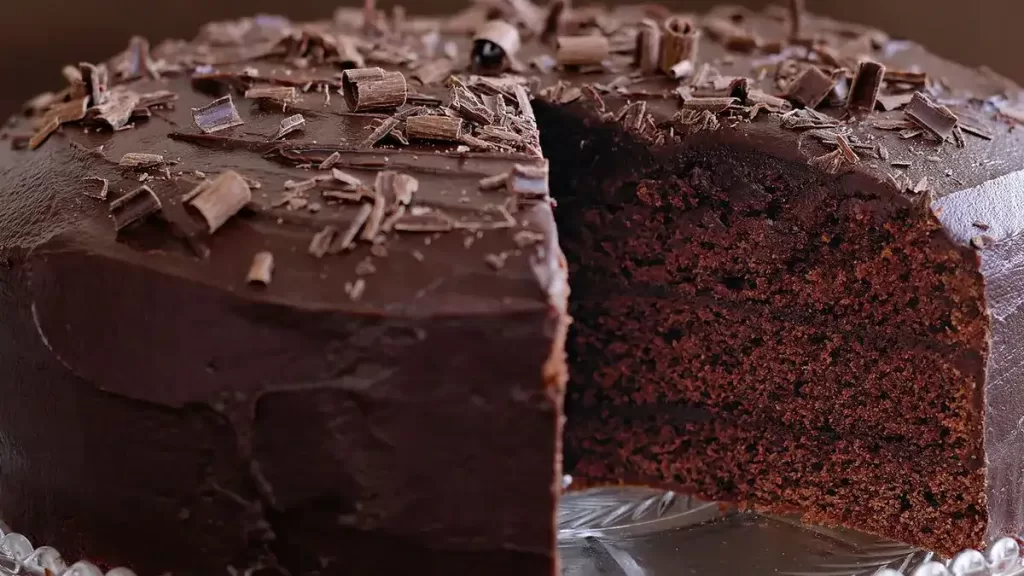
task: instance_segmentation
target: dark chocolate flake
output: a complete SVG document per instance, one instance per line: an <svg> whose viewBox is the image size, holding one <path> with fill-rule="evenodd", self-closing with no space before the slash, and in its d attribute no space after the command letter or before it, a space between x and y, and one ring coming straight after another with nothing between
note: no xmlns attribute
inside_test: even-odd
<svg viewBox="0 0 1024 576"><path fill-rule="evenodd" d="M161 155L145 153L125 153L118 163L121 167L135 168L147 168L160 165L164 163L164 157Z"/></svg>
<svg viewBox="0 0 1024 576"><path fill-rule="evenodd" d="M109 180L99 177L92 176L90 177L83 178L84 182L94 183L84 191L85 195L101 200L105 200L107 198L109 187Z"/></svg>
<svg viewBox="0 0 1024 576"><path fill-rule="evenodd" d="M400 232L421 233L446 232L454 228L451 218L439 211L435 210L430 210L426 211L412 211L404 213L393 225L393 229Z"/></svg>
<svg viewBox="0 0 1024 576"><path fill-rule="evenodd" d="M305 118L300 114L296 114L281 120L279 130L269 139L272 141L278 140L296 131L303 129L306 122Z"/></svg>
<svg viewBox="0 0 1024 576"><path fill-rule="evenodd" d="M256 87L250 88L245 92L244 97L252 99L268 99L283 102L289 102L297 99L297 93L295 87L291 86L267 86L265 87Z"/></svg>
<svg viewBox="0 0 1024 576"><path fill-rule="evenodd" d="M903 112L921 127L926 130L936 138L943 141L952 136L954 129L958 123L958 117L944 106L933 103L928 97L917 91Z"/></svg>
<svg viewBox="0 0 1024 576"><path fill-rule="evenodd" d="M372 204L363 203L349 225L335 240L328 249L328 253L332 254L336 254L353 246L356 238L374 210Z"/></svg>
<svg viewBox="0 0 1024 576"><path fill-rule="evenodd" d="M869 112L874 111L886 68L880 63L872 61L864 61L860 63L851 84L846 104L849 110L859 112Z"/></svg>
<svg viewBox="0 0 1024 576"><path fill-rule="evenodd" d="M370 148L390 133L394 128L398 126L399 121L394 118L386 118L380 122L360 145L361 148Z"/></svg>
<svg viewBox="0 0 1024 576"><path fill-rule="evenodd" d="M149 187L144 185L134 190L112 202L109 209L115 223L115 228L118 232L130 225L144 220L153 214L161 210L162 205L159 199Z"/></svg>
<svg viewBox="0 0 1024 576"><path fill-rule="evenodd" d="M913 93L901 93L903 94L880 95L876 98L877 106L884 111L890 111L899 109L909 104L913 97Z"/></svg>
<svg viewBox="0 0 1024 576"><path fill-rule="evenodd" d="M328 170L330 169L341 160L341 155L339 151L336 151L331 154L318 165L318 170Z"/></svg>
<svg viewBox="0 0 1024 576"><path fill-rule="evenodd" d="M338 233L337 227L327 225L313 236L308 248L308 252L316 258L321 258L328 253L329 248Z"/></svg>
<svg viewBox="0 0 1024 576"><path fill-rule="evenodd" d="M738 99L731 97L693 97L686 100L682 103L682 108L689 110L706 110L716 114L724 111L731 106L739 103Z"/></svg>
<svg viewBox="0 0 1024 576"><path fill-rule="evenodd" d="M233 102L231 94L213 101L208 105L198 108L193 108L192 113L195 124L203 133L208 134L244 124Z"/></svg>
<svg viewBox="0 0 1024 576"><path fill-rule="evenodd" d="M832 91L836 83L834 79L815 66L808 66L790 85L787 92L788 98L797 104L812 109L817 107Z"/></svg>

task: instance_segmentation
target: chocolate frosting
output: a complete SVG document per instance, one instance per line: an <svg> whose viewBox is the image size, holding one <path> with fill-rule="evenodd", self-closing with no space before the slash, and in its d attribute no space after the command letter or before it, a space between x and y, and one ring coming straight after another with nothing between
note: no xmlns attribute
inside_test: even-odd
<svg viewBox="0 0 1024 576"><path fill-rule="evenodd" d="M558 34L604 34L612 49L602 63L545 69L556 48L542 41L543 10L523 1L439 19L340 10L332 21L299 25L271 16L208 25L193 42L169 41L151 50L139 41L107 64L116 87L146 96L169 90L174 101L138 110L130 127L115 132L91 122L67 121L36 150L22 149L46 112L11 119L4 133L13 146L0 152L1 362L11 370L0 411L0 517L35 539L104 563L125 563L144 573L222 574L226 567L295 574L392 573L414 564L425 572L547 573L555 570L553 515L561 474L562 347L568 291L549 202L518 198L505 189L482 190L481 179L542 165L535 125L512 85L573 113L621 125L645 151L687 140L748 147L774 157L806 162L833 151L838 134L852 142L860 160L844 177L872 182L897 202L929 202L952 240L979 250L993 330L984 398L991 534L1024 530L1024 448L1015 440L1024 408L1019 399L1020 261L1022 137L1014 122L1020 89L1002 78L941 60L915 45L867 28L808 15L793 44L784 14L725 7L691 20L703 30L692 76L678 80L636 72L633 49L641 19L667 17L664 9L564 10ZM470 92L490 100L519 139L399 144L393 135L370 147L364 140L396 111L352 113L340 92L342 67L353 67L347 45L371 65L403 72L413 95L398 115L422 105L439 117L458 116L443 77L421 83L413 78L445 57ZM886 122L910 122L901 108L848 118L839 86L815 115L774 104L759 108L744 90L784 96L789 63L840 69L866 56L896 71L927 73L924 93L959 116L964 145L934 141L912 123L896 131L877 128ZM394 231L318 259L308 252L313 235L328 225L345 231L361 213L359 202L333 201L322 192L341 187L332 179L301 195L294 184L331 171L316 169L338 152L335 166L371 185L382 168L410 175L419 182L409 211L445 216L449 232ZM185 199L190 189L229 169L252 182L252 201L212 234ZM482 80L471 67L472 34L489 12L520 26L523 47L504 64L525 71ZM113 202L145 183L162 203L158 213L118 232L107 202L87 195L99 179L106 179ZM203 134L191 112L231 93L242 125ZM273 280L266 287L246 284L246 270L261 250L274 254ZM247 87L296 86L298 97L285 103L244 97ZM150 168L125 168L118 161L132 153L160 154L165 163ZM735 95L735 103L705 115L694 98ZM273 141L283 120L297 113L304 117L302 129ZM894 79L882 95L909 92ZM722 36L721 22L732 23L735 34ZM794 130L794 118L818 123ZM75 97L76 80L62 98Z"/></svg>

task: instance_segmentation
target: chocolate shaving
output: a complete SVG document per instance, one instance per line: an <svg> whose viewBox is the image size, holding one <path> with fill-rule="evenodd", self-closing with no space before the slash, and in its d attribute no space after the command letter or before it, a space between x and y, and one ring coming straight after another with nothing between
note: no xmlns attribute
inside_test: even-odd
<svg viewBox="0 0 1024 576"><path fill-rule="evenodd" d="M423 115L428 113L428 109L424 106L415 106L396 113L392 117L399 121L403 121L413 116Z"/></svg>
<svg viewBox="0 0 1024 576"><path fill-rule="evenodd" d="M990 227L989 225L983 222L975 220L972 224L975 227L983 231L987 231L991 228Z"/></svg>
<svg viewBox="0 0 1024 576"><path fill-rule="evenodd" d="M833 118L809 108L797 109L782 115L781 122L782 127L794 130L804 130L811 129L830 128L838 126L839 122Z"/></svg>
<svg viewBox="0 0 1024 576"><path fill-rule="evenodd" d="M844 159L849 164L855 164L859 163L859 157L852 148L848 139L842 135L836 135L836 144Z"/></svg>
<svg viewBox="0 0 1024 576"><path fill-rule="evenodd" d="M914 93L903 93L905 94L883 95L877 96L877 106L884 111L890 111L899 109L909 104L913 97Z"/></svg>
<svg viewBox="0 0 1024 576"><path fill-rule="evenodd" d="M473 61L474 67L484 70L500 71L509 67L514 59L521 45L521 41L518 29L510 23L500 20L490 20L477 29L473 37ZM494 53L492 46L500 49Z"/></svg>
<svg viewBox="0 0 1024 576"><path fill-rule="evenodd" d="M898 119L882 119L873 121L870 125L874 128L893 131L900 130L913 129L917 126L915 123L908 120Z"/></svg>
<svg viewBox="0 0 1024 576"><path fill-rule="evenodd" d="M112 129L117 130L127 125L141 101L140 96L134 92L123 90L116 90L111 92L104 103L88 110L89 116L108 125Z"/></svg>
<svg viewBox="0 0 1024 576"><path fill-rule="evenodd" d="M479 105L460 99L455 103L454 110L464 119L486 125L494 122L494 113L481 104Z"/></svg>
<svg viewBox="0 0 1024 576"><path fill-rule="evenodd" d="M358 301L365 291L366 283L363 278L358 278L355 282L350 285L346 282L345 290L352 301Z"/></svg>
<svg viewBox="0 0 1024 576"><path fill-rule="evenodd" d="M986 140L991 140L995 137L989 132L980 127L961 121L959 126L963 131Z"/></svg>
<svg viewBox="0 0 1024 576"><path fill-rule="evenodd" d="M406 213L393 224L393 229L402 232L424 233L445 232L452 230L454 227L452 220L440 211L431 210L431 211L420 213Z"/></svg>
<svg viewBox="0 0 1024 576"><path fill-rule="evenodd" d="M635 56L636 63L640 71L646 74L652 74L659 70L661 64L662 44L662 35L660 27L653 21L645 19L641 22L636 39Z"/></svg>
<svg viewBox="0 0 1024 576"><path fill-rule="evenodd" d="M360 231L366 223L374 210L373 205L369 204L363 203L348 227L341 233L331 245L327 251L331 254L336 254L353 246L356 238Z"/></svg>
<svg viewBox="0 0 1024 576"><path fill-rule="evenodd" d="M887 82L905 84L916 86L925 86L927 83L927 74L923 72L910 71L887 69L884 74L884 80Z"/></svg>
<svg viewBox="0 0 1024 576"><path fill-rule="evenodd" d="M532 122L535 122L535 114L526 88L520 85L515 85L513 89L520 112L523 117Z"/></svg>
<svg viewBox="0 0 1024 576"><path fill-rule="evenodd" d="M535 200L546 199L549 195L549 189L548 178L549 172L547 160L544 160L541 164L533 165L515 164L509 174L506 186L509 192L522 199Z"/></svg>
<svg viewBox="0 0 1024 576"><path fill-rule="evenodd" d="M838 174L844 171L848 166L847 158L842 150L838 148L833 151L818 157L813 158L807 163L811 166L820 169L829 174Z"/></svg>
<svg viewBox="0 0 1024 576"><path fill-rule="evenodd" d="M394 197L394 202L399 205L405 206L411 204L414 194L419 190L419 181L414 177L403 173L399 173L394 175L391 182L391 187Z"/></svg>
<svg viewBox="0 0 1024 576"><path fill-rule="evenodd" d="M134 79L146 74L154 78L158 77L150 51L150 44L144 37L134 36L130 40L129 45L116 67L116 72L119 78L123 80Z"/></svg>
<svg viewBox="0 0 1024 576"><path fill-rule="evenodd" d="M958 117L944 106L933 103L924 93L916 92L904 111L905 115L915 122L922 128L939 140L943 141L952 136L954 129L958 123Z"/></svg>
<svg viewBox="0 0 1024 576"><path fill-rule="evenodd" d="M362 181L357 177L334 167L332 170L332 176L334 180L342 184L347 189L355 189L362 186Z"/></svg>
<svg viewBox="0 0 1024 576"><path fill-rule="evenodd" d="M797 104L811 109L816 108L831 92L835 86L836 82L831 76L827 75L815 66L809 66L790 84L787 94L788 98Z"/></svg>
<svg viewBox="0 0 1024 576"><path fill-rule="evenodd" d="M355 112L361 112L377 110L389 110L397 108L405 104L408 96L408 89L404 75L400 72L386 72L379 68L349 69L343 72L342 81L343 94L350 111Z"/></svg>
<svg viewBox="0 0 1024 576"><path fill-rule="evenodd" d="M684 101L681 105L683 109L692 110L707 110L716 114L724 111L731 106L738 104L739 100L732 97L693 97Z"/></svg>
<svg viewBox="0 0 1024 576"><path fill-rule="evenodd" d="M28 142L29 149L34 150L44 143L49 137L51 135L59 129L61 124L59 117L54 116L45 121L43 125L32 135Z"/></svg>
<svg viewBox="0 0 1024 576"><path fill-rule="evenodd" d="M324 190L321 194L324 199L331 200L339 200L345 202L362 202L366 197L362 191L349 192L334 190Z"/></svg>
<svg viewBox="0 0 1024 576"><path fill-rule="evenodd" d="M853 111L870 113L875 107L886 69L885 65L872 61L863 61L859 65L850 87L846 105L849 110Z"/></svg>
<svg viewBox="0 0 1024 576"><path fill-rule="evenodd" d="M610 56L610 47L606 37L595 35L586 36L566 36L558 37L556 59L563 66L599 65Z"/></svg>
<svg viewBox="0 0 1024 576"><path fill-rule="evenodd" d="M396 127L389 132L388 136L403 146L408 146L410 143L401 129Z"/></svg>
<svg viewBox="0 0 1024 576"><path fill-rule="evenodd" d="M361 234L361 238L366 241L373 241L379 231L384 218L385 208L385 200L386 196L393 195L392 184L395 174L393 171L382 171L377 173L371 210Z"/></svg>
<svg viewBox="0 0 1024 576"><path fill-rule="evenodd" d="M790 108L789 102L783 98L769 94L757 89L749 89L746 95L746 102L755 105L762 104L772 111L784 111Z"/></svg>
<svg viewBox="0 0 1024 576"><path fill-rule="evenodd" d="M325 159L318 165L318 170L329 170L337 163L341 160L341 155L339 151L335 151Z"/></svg>
<svg viewBox="0 0 1024 576"><path fill-rule="evenodd" d="M562 24L563 16L567 11L568 4L567 0L556 0L550 3L548 13L545 19L543 28L540 35L541 41L546 44L550 43L554 39L559 35L562 29Z"/></svg>
<svg viewBox="0 0 1024 576"><path fill-rule="evenodd" d="M266 87L256 87L247 89L244 94L245 97L251 99L267 99L282 102L289 102L297 99L297 92L295 87L291 86L268 86Z"/></svg>
<svg viewBox="0 0 1024 576"><path fill-rule="evenodd" d="M148 186L143 185L112 202L109 209L115 223L115 229L119 232L128 226L143 220L162 209L162 205L159 199Z"/></svg>
<svg viewBox="0 0 1024 576"><path fill-rule="evenodd" d="M448 78L454 70L454 63L449 58L440 58L421 64L410 77L425 85L430 85L438 83Z"/></svg>
<svg viewBox="0 0 1024 576"><path fill-rule="evenodd" d="M727 19L715 17L709 17L702 21L703 28L707 31L710 37L722 44L729 50L740 52L749 52L757 48L760 43L759 39L747 30Z"/></svg>
<svg viewBox="0 0 1024 576"><path fill-rule="evenodd" d="M250 186L241 175L234 171L229 170L222 173L194 198L189 202L202 216L206 222L211 235L252 200Z"/></svg>
<svg viewBox="0 0 1024 576"><path fill-rule="evenodd" d="M267 251L262 251L255 254L246 277L246 282L250 284L259 284L265 286L270 284L274 265L274 257L272 253Z"/></svg>
<svg viewBox="0 0 1024 576"><path fill-rule="evenodd" d="M441 116L415 116L407 119L406 124L406 134L410 140L430 140L452 142L460 142L463 136L462 129L463 121L459 118L452 118Z"/></svg>
<svg viewBox="0 0 1024 576"><path fill-rule="evenodd" d="M402 205L397 205L390 215L385 218L381 225L381 233L388 234L393 230L396 222L404 217L406 210L406 206Z"/></svg>
<svg viewBox="0 0 1024 576"><path fill-rule="evenodd" d="M334 239L338 233L338 229L332 225L327 225L313 236L308 248L308 253L317 258L321 258L326 255Z"/></svg>
<svg viewBox="0 0 1024 576"><path fill-rule="evenodd" d="M306 120L301 114L296 114L281 120L279 130L269 139L272 141L280 140L289 134L302 129L304 127Z"/></svg>
<svg viewBox="0 0 1024 576"><path fill-rule="evenodd" d="M695 28L685 19L674 17L665 21L662 35L659 59L660 63L660 69L667 74L671 74L676 78L682 77L682 74L675 75L681 71L674 69L684 62L691 62L690 69L692 75L692 62L696 59L699 36L699 31Z"/></svg>
<svg viewBox="0 0 1024 576"><path fill-rule="evenodd" d="M143 153L126 153L119 162L119 166L131 168L147 168L163 164L165 159L162 155Z"/></svg>
<svg viewBox="0 0 1024 576"><path fill-rule="evenodd" d="M90 63L79 63L79 70L81 77L87 88L90 99L91 106L97 106L102 105L105 101L108 93L109 77L108 68L104 65L94 65Z"/></svg>
<svg viewBox="0 0 1024 576"><path fill-rule="evenodd" d="M22 108L23 112L29 116L33 116L42 112L49 108L52 104L58 100L58 96L51 92L43 92L32 98L25 103Z"/></svg>
<svg viewBox="0 0 1024 576"><path fill-rule="evenodd" d="M192 109L192 114L195 124L205 135L244 124L233 102L231 95L226 95L203 107Z"/></svg>
<svg viewBox="0 0 1024 576"><path fill-rule="evenodd" d="M801 38L804 16L806 12L805 4L805 0L789 0L789 11L788 15L789 29L789 38L791 42L796 42Z"/></svg>
<svg viewBox="0 0 1024 576"><path fill-rule="evenodd" d="M85 182L94 182L98 184L100 189L95 191L88 188L84 193L88 196L101 200L105 200L107 198L109 187L109 180L99 177L92 176L81 179Z"/></svg>
<svg viewBox="0 0 1024 576"><path fill-rule="evenodd" d="M381 121L360 145L361 148L370 148L390 133L399 123L399 121L393 118L387 118Z"/></svg>

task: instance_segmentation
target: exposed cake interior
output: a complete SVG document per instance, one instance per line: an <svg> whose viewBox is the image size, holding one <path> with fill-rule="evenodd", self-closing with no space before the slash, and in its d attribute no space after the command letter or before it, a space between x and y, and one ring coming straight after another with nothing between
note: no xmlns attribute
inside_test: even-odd
<svg viewBox="0 0 1024 576"><path fill-rule="evenodd" d="M858 175L832 176L772 152L771 142L721 128L688 135L685 145L648 146L615 126L559 109L538 106L545 153L550 159L561 241L570 266L572 327L567 345L571 369L565 443L566 470L579 486L626 482L669 487L717 500L737 502L779 513L801 511L812 521L850 526L948 552L984 540L986 516L980 405L987 349L983 286L974 253L954 246L930 212L874 181Z"/></svg>

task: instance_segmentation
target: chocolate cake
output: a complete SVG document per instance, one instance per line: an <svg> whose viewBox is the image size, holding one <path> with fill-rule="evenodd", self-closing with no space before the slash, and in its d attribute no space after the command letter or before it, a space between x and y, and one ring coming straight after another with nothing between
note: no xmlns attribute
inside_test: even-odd
<svg viewBox="0 0 1024 576"><path fill-rule="evenodd" d="M662 487L826 524L846 526L947 553L1024 529L1021 363L1024 164L1019 87L989 71L964 68L876 30L805 14L799 3L759 13L724 7L703 15L672 14L656 5L608 10L510 0L475 4L453 17L411 17L403 10L341 9L328 21L300 24L269 15L207 25L195 40L150 44L139 37L109 62L66 67L67 87L35 98L4 128L0 167L0 366L0 519L34 541L102 566L126 565L141 575L284 574L288 575L481 574L550 575L556 572L554 512L562 489L622 483Z"/></svg>

